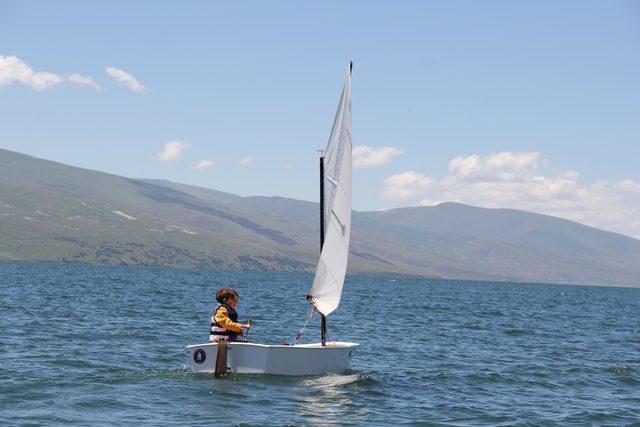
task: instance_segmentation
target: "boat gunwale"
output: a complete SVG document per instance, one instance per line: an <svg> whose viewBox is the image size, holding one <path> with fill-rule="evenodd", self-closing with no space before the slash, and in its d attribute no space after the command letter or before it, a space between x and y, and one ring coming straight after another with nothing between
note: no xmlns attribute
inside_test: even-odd
<svg viewBox="0 0 640 427"><path fill-rule="evenodd" d="M326 346L322 346L321 343L305 344L294 345L272 344L264 344L244 342L232 342L230 346L250 346L264 348L274 348L297 349L313 350L318 349L328 350L335 349L345 349L358 347L359 343L347 342L329 342ZM219 343L209 342L208 343L196 344L186 346L190 350L196 348L200 348L204 346L217 346Z"/></svg>

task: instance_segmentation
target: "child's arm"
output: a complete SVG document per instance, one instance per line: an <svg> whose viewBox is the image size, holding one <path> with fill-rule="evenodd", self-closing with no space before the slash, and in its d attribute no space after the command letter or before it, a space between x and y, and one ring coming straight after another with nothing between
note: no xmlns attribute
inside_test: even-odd
<svg viewBox="0 0 640 427"><path fill-rule="evenodd" d="M242 329L242 324L234 322L228 317L228 313L226 307L221 307L217 312L214 319L217 324L221 327L235 332L240 333Z"/></svg>

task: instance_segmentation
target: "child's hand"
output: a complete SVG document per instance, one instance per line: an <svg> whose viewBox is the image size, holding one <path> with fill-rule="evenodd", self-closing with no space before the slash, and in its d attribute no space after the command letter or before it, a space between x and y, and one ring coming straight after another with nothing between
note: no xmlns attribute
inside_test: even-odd
<svg viewBox="0 0 640 427"><path fill-rule="evenodd" d="M247 329L247 330L251 328L251 324L247 323L246 324L242 324L241 326L243 329Z"/></svg>

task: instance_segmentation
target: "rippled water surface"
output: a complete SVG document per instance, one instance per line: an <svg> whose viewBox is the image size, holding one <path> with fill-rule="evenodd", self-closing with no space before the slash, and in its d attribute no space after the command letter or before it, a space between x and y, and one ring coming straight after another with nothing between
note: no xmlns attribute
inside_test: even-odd
<svg viewBox="0 0 640 427"><path fill-rule="evenodd" d="M186 345L207 341L208 318L215 290L226 285L240 290L240 318L253 318L252 340L259 342L289 341L303 323L307 308L305 297L312 277L307 274L232 272L43 264L0 263L0 420L5 424L29 423L154 424L296 424L419 423L439 425L629 425L640 421L640 289L451 281L353 276L347 278L341 307L328 318L331 338L361 343L348 373L298 378L257 375L230 375L223 379L190 372ZM318 321L310 325L303 342L317 341Z"/></svg>

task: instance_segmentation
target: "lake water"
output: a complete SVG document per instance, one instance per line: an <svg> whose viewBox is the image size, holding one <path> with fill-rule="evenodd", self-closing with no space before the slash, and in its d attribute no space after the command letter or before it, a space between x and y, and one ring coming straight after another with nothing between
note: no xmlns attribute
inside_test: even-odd
<svg viewBox="0 0 640 427"><path fill-rule="evenodd" d="M254 342L288 342L302 325L308 308L305 299L312 276L308 274L240 272L46 264L0 263L0 423L5 424L34 423L135 424L139 423L196 425L227 424L265 425L335 423L344 424L421 423L427 425L629 425L640 421L640 289L475 282L348 276L340 309L327 318L331 338L361 343L352 362L352 370L343 374L296 378L256 375L229 375L222 379L190 372L186 345L207 341L208 318L217 288L233 286L242 294L238 308L242 320L252 316ZM308 327L303 343L319 340L318 321Z"/></svg>

